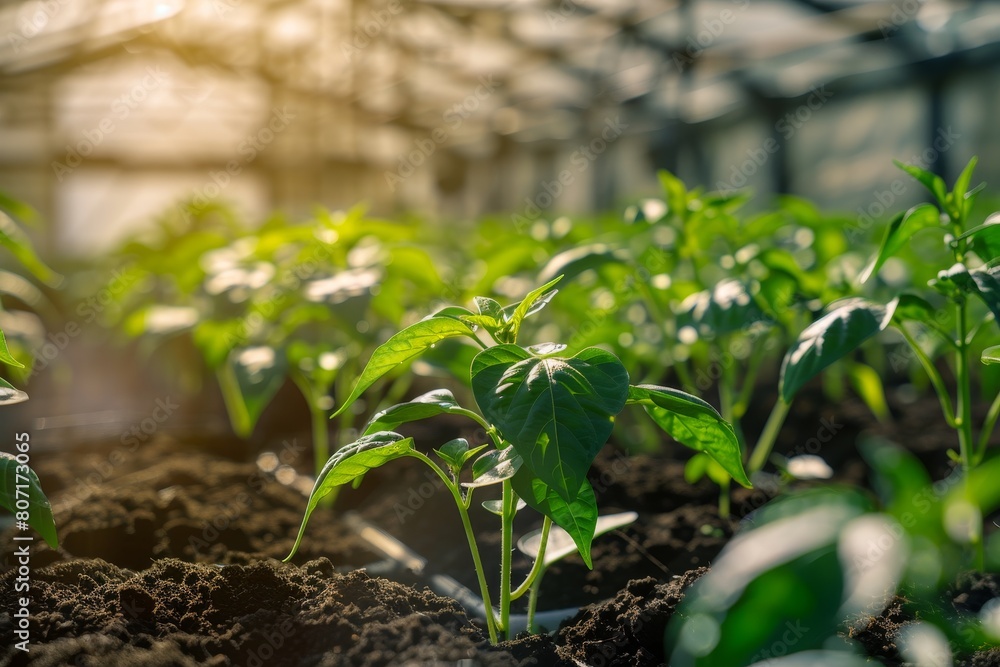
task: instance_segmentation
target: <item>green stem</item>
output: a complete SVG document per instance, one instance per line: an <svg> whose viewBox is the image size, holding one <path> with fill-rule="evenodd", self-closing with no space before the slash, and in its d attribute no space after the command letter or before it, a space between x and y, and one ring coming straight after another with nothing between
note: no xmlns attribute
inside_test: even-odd
<svg viewBox="0 0 1000 667"><path fill-rule="evenodd" d="M488 585L485 576L485 570L482 563L477 543L468 512L461 495L461 491L457 484L438 466L427 456L418 451L414 450L408 454L426 463L442 480L454 497L462 522L474 564L480 589L480 593L483 601L488 633L492 644L498 644L498 635L497 624L493 609Z"/></svg>
<svg viewBox="0 0 1000 667"><path fill-rule="evenodd" d="M752 474L762 469L766 463L779 433L790 408L790 403L786 402L780 395L772 410L750 458L748 465L748 473Z"/></svg>
<svg viewBox="0 0 1000 667"><path fill-rule="evenodd" d="M543 520L542 530L539 549L531 570L522 584L511 593L511 600L516 600L523 596L531 587L536 577L540 576L540 572L544 569L544 557L550 530L552 525L552 521L549 517L545 516Z"/></svg>
<svg viewBox="0 0 1000 667"><path fill-rule="evenodd" d="M740 391L739 396L733 407L734 417L742 418L748 408L760 369L767 352L767 342L773 330L769 329L761 336L752 342L753 348L743 380L743 384Z"/></svg>
<svg viewBox="0 0 1000 667"><path fill-rule="evenodd" d="M989 409L981 430L976 454L974 463L978 465L982 460L985 455L988 443L993 430L1000 416L1000 394L998 394L991 405Z"/></svg>
<svg viewBox="0 0 1000 667"><path fill-rule="evenodd" d="M937 394L946 420L950 427L957 429L958 425L951 403L951 399L943 380L935 365L923 351L919 344L904 326L900 324L898 329L914 352L928 376ZM959 351L957 355L962 356L963 352Z"/></svg>
<svg viewBox="0 0 1000 667"><path fill-rule="evenodd" d="M730 490L731 486L729 478L727 479L724 484L720 484L719 503L719 516L724 519L729 518L731 510L731 495Z"/></svg>
<svg viewBox="0 0 1000 667"><path fill-rule="evenodd" d="M528 604L526 629L530 633L534 634L535 630L534 628L535 624L534 621L538 598L541 580L542 578L540 574L533 583L530 588L529 602ZM542 573L544 573L544 569L543 567Z"/></svg>
<svg viewBox="0 0 1000 667"><path fill-rule="evenodd" d="M957 422L961 456L967 493L971 496L970 481L977 454L972 427L971 374L969 366L969 355L967 339L968 327L966 302L964 296L958 300L956 305L957 327L956 376L957 386ZM971 527L969 538L977 569L983 571L985 555L984 551L982 523Z"/></svg>
<svg viewBox="0 0 1000 667"><path fill-rule="evenodd" d="M967 333L966 308L965 298L961 298L956 305L957 329L956 372L957 389L956 424L959 437L961 460L967 477L973 466L972 461L974 444L973 439L971 409L971 382L969 364L969 356L965 339Z"/></svg>
<svg viewBox="0 0 1000 667"><path fill-rule="evenodd" d="M507 640L511 639L510 625L511 583L513 527L513 521L516 508L516 497L513 491L511 481L508 479L503 481L502 504L501 550L500 613L500 625Z"/></svg>

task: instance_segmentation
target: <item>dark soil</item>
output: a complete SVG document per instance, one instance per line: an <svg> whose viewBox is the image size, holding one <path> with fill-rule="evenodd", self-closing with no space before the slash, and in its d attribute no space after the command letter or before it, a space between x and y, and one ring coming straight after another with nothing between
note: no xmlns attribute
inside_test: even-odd
<svg viewBox="0 0 1000 667"><path fill-rule="evenodd" d="M32 459L54 506L61 542L58 553L36 540L32 547L31 664L44 665L453 665L662 665L663 630L688 585L702 575L739 525L739 519L774 496L773 489L733 490L733 519L719 519L716 506L718 490L706 480L692 485L683 480L682 451L665 447L663 453L627 456L610 445L600 454L590 475L602 513L637 510L637 522L595 540L593 571L573 556L551 567L542 582L542 601L549 609L590 605L567 622L555 638L525 638L490 648L482 627L454 602L425 590L419 577L392 575L415 588L352 570L369 565L375 573L380 557L339 519L340 513L354 509L428 559L426 574L449 574L473 590L478 588L450 494L441 491L416 460L406 459L370 473L360 488L342 492L335 512L321 509L314 514L293 565L279 563L292 546L305 503L301 491L277 481L253 462L255 455L230 446L198 447L162 437L127 452L117 443ZM940 479L948 468L942 445L954 436L929 417L938 406L893 402L896 425L874 425L866 410L849 400L833 409L808 393L776 446L778 453L818 453L832 464L840 481L863 485L866 471L853 446L860 432L877 432L910 445ZM852 632L874 658L900 665L894 637L917 613L898 600ZM499 547L495 517L479 509L472 514L488 572L496 572ZM972 614L997 592L995 578L990 583L959 587L952 595L956 609ZM305 471L312 455L293 440L277 453L277 461ZM960 664L1000 666L1000 652L993 648ZM5 595L0 632L11 637L13 597ZM29 664L28 656L11 648L1 655L0 665ZM767 414L758 411L745 420L750 439ZM528 560L517 553L515 581L527 571ZM527 516L516 525L518 535L537 526ZM0 572L14 565L6 547ZM10 570L0 581L6 592L14 575ZM0 544L12 544L10 530L0 534Z"/></svg>

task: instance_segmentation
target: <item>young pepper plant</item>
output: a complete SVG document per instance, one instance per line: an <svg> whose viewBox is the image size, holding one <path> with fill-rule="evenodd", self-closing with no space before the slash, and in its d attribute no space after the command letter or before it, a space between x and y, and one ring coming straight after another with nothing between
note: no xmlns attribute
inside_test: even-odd
<svg viewBox="0 0 1000 667"><path fill-rule="evenodd" d="M460 405L449 390L436 390L373 415L357 441L333 454L317 478L289 559L298 551L309 518L322 498L344 484L357 483L370 470L397 458L413 457L430 466L453 497L463 525L486 610L486 625L492 643L511 635L511 602L532 591L533 583L544 569L547 538L554 523L567 532L587 566L592 567L591 546L598 520L596 497L586 475L595 457L611 435L615 418L628 404L643 406L653 421L685 445L710 454L742 485L751 485L742 467L738 442L731 426L708 404L684 392L653 385L630 386L628 370L612 353L591 346L570 357L561 356L567 346L553 342L524 347L517 342L523 320L541 310L555 295L560 276L529 293L521 302L505 307L490 297L476 297L477 313L453 305L403 329L376 349L347 399L333 416L342 412L382 376L448 338L465 338L481 348L470 366L471 384L478 411ZM500 517L501 545L499 608L496 612L468 512L477 489L500 485L500 497L483 504ZM442 414L462 415L485 429L490 442L474 445L461 438L440 445L434 452L440 463L415 448L413 439L394 432L398 425ZM521 501L544 516L534 566L520 586L512 586L513 522ZM529 616L533 615L536 595L529 596Z"/></svg>
<svg viewBox="0 0 1000 667"><path fill-rule="evenodd" d="M973 347L982 334L991 343L997 343L1000 318L1000 215L994 213L981 224L970 226L969 217L976 197L984 185L968 189L978 159L973 156L949 192L939 176L915 166L895 163L926 187L936 200L936 204L924 203L899 214L890 222L877 253L861 277L864 282L877 273L884 263L908 244L915 234L925 229L933 229L941 234L953 261L950 267L943 267L927 286L947 299L954 313L948 328L929 299L917 294L903 293L898 296L890 322L902 335L928 376L938 396L944 417L957 434L959 452L948 452L962 467L967 476L983 461L991 434L1000 415L1000 395L994 396L977 436L972 417L972 377ZM956 394L953 398L941 373L922 343L922 339L930 339L950 353ZM980 519L970 526L968 541L975 551L978 568L983 566L982 524ZM986 364L998 363L998 348L994 345L981 353L981 361ZM985 305L986 313L973 318L973 304L978 301Z"/></svg>

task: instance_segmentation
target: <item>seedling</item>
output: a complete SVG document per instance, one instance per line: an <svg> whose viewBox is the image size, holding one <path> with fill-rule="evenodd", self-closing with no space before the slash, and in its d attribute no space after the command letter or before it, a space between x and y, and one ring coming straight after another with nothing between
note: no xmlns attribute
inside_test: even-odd
<svg viewBox="0 0 1000 667"><path fill-rule="evenodd" d="M505 307L490 297L476 297L477 312L452 305L398 332L375 350L347 399L333 416L343 412L382 376L448 338L462 338L480 347L471 364L470 379L478 411L461 406L449 390L437 390L379 412L370 419L359 439L332 455L317 478L289 559L298 551L309 518L322 498L344 484L357 484L367 472L397 458L413 457L429 465L453 497L463 525L486 610L486 625L492 643L511 635L510 603L528 593L544 568L548 536L554 523L566 531L587 566L592 567L591 546L598 520L596 498L586 474L598 452L611 435L615 418L627 404L641 405L656 424L689 447L709 454L741 484L750 485L742 466L738 442L731 426L707 403L681 391L653 385L630 385L628 371L615 355L592 346L569 357L562 355L567 346L551 342L525 347L517 343L522 323L545 307L555 295L560 276L529 293L521 302ZM477 489L500 485L501 496L483 504L501 518L501 564L498 613L491 604L491 594L468 512ZM463 439L451 440L433 451L440 464L414 447L414 440L393 431L402 424L443 414L462 415L484 428L490 442L474 445ZM512 586L513 522L521 501L544 516L533 568L519 586ZM529 615L533 615L537 597L529 597Z"/></svg>
<svg viewBox="0 0 1000 667"><path fill-rule="evenodd" d="M0 505L12 513L22 529L29 525L37 531L54 550L59 545L50 504L42 490L36 474L29 466L29 433L19 433L14 436L17 455L0 452ZM34 210L24 204L0 194L0 246L5 247L29 273L39 280L54 286L61 282L61 277L51 269L37 256L27 235L14 220L13 216L29 221L35 218ZM9 271L0 271L0 287L14 287L0 290L0 294L9 293L25 301L43 298L40 291L23 277ZM19 403L28 400L28 395L0 377L0 406ZM26 368L10 352L3 331L0 329L0 364L17 369ZM4 309L0 302L0 313Z"/></svg>
<svg viewBox="0 0 1000 667"><path fill-rule="evenodd" d="M885 309L884 321L894 326L903 336L915 357L926 372L938 396L945 421L957 432L959 451L950 450L949 455L961 465L966 476L983 462L991 434L1000 415L1000 394L995 396L977 433L972 419L972 366L974 350L981 339L994 344L982 351L980 358L984 364L1000 363L997 323L1000 319L1000 214L994 213L981 224L970 226L969 217L977 195L984 185L969 189L977 158L973 157L959 176L949 193L941 177L915 166L895 163L928 189L936 202L920 204L897 216L890 222L878 251L861 277L862 283L876 274L886 261L907 245L916 233L931 228L941 235L954 260L951 266L941 268L936 278L929 281L927 297L903 291ZM942 375L931 356L938 349L946 350L951 358L956 392L954 400ZM983 568L982 519L969 524L967 540L974 550L978 567ZM931 300L945 298L952 311L951 319L944 317L946 310L934 306ZM985 305L986 311L973 317L975 301ZM928 341L937 343L929 352Z"/></svg>

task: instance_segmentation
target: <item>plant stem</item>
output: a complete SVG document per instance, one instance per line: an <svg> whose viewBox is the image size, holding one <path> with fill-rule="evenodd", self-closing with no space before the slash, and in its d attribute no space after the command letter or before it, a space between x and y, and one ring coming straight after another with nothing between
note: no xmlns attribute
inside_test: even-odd
<svg viewBox="0 0 1000 667"><path fill-rule="evenodd" d="M317 476L322 469L330 455L329 446L328 422L326 411L317 406L317 401L309 400L311 414L315 469Z"/></svg>
<svg viewBox="0 0 1000 667"><path fill-rule="evenodd" d="M530 588L529 600L527 614L527 620L526 627L528 632L534 634L534 621L541 580L541 576L539 576L532 584Z"/></svg>
<svg viewBox="0 0 1000 667"><path fill-rule="evenodd" d="M516 506L516 498L510 480L503 480L502 505L501 552L500 611L500 626L502 627L505 639L511 640L510 627L511 582L513 523Z"/></svg>
<svg viewBox="0 0 1000 667"><path fill-rule="evenodd" d="M539 550L536 556L531 570L520 586L511 593L511 600L515 600L521 597L530 589L536 578L540 576L540 572L544 569L544 556L547 544L549 533L552 525L552 521L549 517L545 516L543 522Z"/></svg>
<svg viewBox="0 0 1000 667"><path fill-rule="evenodd" d="M956 357L957 405L957 423L961 457L965 479L966 490L971 499L971 473L975 465L976 444L973 438L971 403L971 374L969 366L969 355L967 337L968 330L966 300L963 295L957 302L956 307L957 324ZM977 569L982 571L984 563L983 529L981 521L976 525L972 526L969 539Z"/></svg>
<svg viewBox="0 0 1000 667"><path fill-rule="evenodd" d="M790 403L785 402L784 398L779 396L754 449L748 464L748 473L752 474L762 469L769 457L774 444L790 408Z"/></svg>
<svg viewBox="0 0 1000 667"><path fill-rule="evenodd" d="M985 455L989 439L1000 415L1000 394L998 394L991 405L989 409L981 430L974 463L978 465L982 460Z"/></svg>
<svg viewBox="0 0 1000 667"><path fill-rule="evenodd" d="M951 404L951 399L943 380L935 365L923 351L918 343L901 323L897 328L901 333L914 352L928 376L937 394L946 420L950 427L954 429L958 428L954 410Z"/></svg>
<svg viewBox="0 0 1000 667"><path fill-rule="evenodd" d="M493 609L489 590L477 543L467 509L461 495L460 487L438 466L429 458L421 452L414 450L408 454L426 463L442 480L447 488L451 491L460 515L470 550L473 559L484 607L484 613L491 644L496 644L498 640L497 624Z"/></svg>
<svg viewBox="0 0 1000 667"><path fill-rule="evenodd" d="M957 329L956 364L957 397L956 414L956 427L958 431L960 446L960 452L964 471L967 477L973 466L972 458L974 446L972 428L971 405L971 381L967 345L965 339L967 332L966 304L963 296L956 304Z"/></svg>

